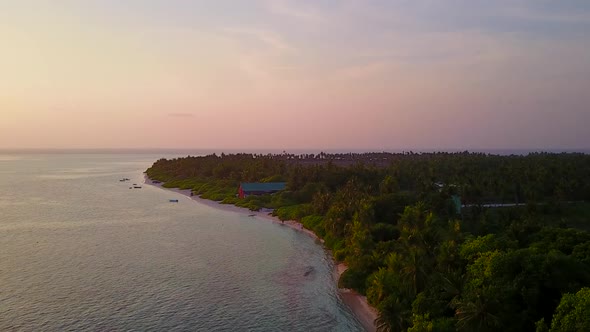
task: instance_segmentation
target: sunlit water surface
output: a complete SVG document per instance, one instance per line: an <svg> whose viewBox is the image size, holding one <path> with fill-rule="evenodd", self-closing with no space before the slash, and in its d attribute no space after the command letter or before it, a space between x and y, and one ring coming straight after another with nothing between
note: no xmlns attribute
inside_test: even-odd
<svg viewBox="0 0 590 332"><path fill-rule="evenodd" d="M361 331L360 325L339 298L333 278L333 264L320 245L308 236L283 226L202 205L175 193L144 185L142 189L129 189L130 185L143 183L142 172L162 155L49 154L45 155L0 155L0 331L337 331ZM169 203L170 198L179 199L180 203ZM131 182L118 182L126 176Z"/></svg>

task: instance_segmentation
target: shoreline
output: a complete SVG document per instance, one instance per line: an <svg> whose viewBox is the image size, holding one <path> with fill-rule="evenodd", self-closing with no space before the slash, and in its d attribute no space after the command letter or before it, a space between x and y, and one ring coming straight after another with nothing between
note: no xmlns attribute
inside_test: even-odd
<svg viewBox="0 0 590 332"><path fill-rule="evenodd" d="M216 209L238 213L247 213L254 217L266 220L304 233L323 244L325 242L318 237L315 233L308 229L304 228L302 224L294 220L282 221L277 217L271 215L267 212L259 211L254 211L231 204L222 204L216 201L204 199L198 196L191 196L191 189L182 190L178 188L164 188L161 183L155 183L144 173L144 184L149 185L165 190L167 190L181 194L198 203L203 204ZM366 297L350 289L346 289L338 288L339 295L344 303L347 305L355 317L367 332L373 332L377 330L374 322L377 317L377 310L368 304ZM334 265L334 277L337 285L341 275L346 271L347 267L344 263L337 262L330 256Z"/></svg>

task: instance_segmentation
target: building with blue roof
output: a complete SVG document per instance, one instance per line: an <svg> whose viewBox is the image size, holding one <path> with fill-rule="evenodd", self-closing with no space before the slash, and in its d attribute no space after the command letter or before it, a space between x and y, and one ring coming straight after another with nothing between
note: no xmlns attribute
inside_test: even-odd
<svg viewBox="0 0 590 332"><path fill-rule="evenodd" d="M251 195L257 195L272 194L285 189L286 187L286 182L270 182L266 183L241 183L238 189L238 198L244 198Z"/></svg>

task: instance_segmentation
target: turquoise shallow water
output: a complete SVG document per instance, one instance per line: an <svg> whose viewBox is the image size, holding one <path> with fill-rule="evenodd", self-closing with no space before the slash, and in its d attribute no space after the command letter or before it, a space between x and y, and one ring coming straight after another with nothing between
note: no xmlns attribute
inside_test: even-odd
<svg viewBox="0 0 590 332"><path fill-rule="evenodd" d="M362 327L339 298L332 275L333 264L320 245L309 237L292 229L237 213L220 210L194 202L181 195L149 186L128 190L130 184L143 182L142 172L162 155L49 154L45 155L0 155L0 331L328 331L361 331ZM122 177L130 178L131 183L119 183ZM178 198L180 203L168 203L169 198Z"/></svg>

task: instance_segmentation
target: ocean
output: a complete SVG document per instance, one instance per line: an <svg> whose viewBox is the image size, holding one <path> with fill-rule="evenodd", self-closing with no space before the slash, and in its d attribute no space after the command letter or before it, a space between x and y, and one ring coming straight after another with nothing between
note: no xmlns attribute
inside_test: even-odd
<svg viewBox="0 0 590 332"><path fill-rule="evenodd" d="M143 171L159 158L175 156L160 154L104 154L94 153L8 154L0 154L0 331L362 331L362 327L339 297L333 274L333 262L318 242L303 233L268 221L251 218L247 214L221 210L195 202L180 194L145 185L140 189L128 189L134 184L143 185ZM130 178L130 182L119 182L120 178ZM170 203L168 199L178 199L180 203Z"/></svg>

